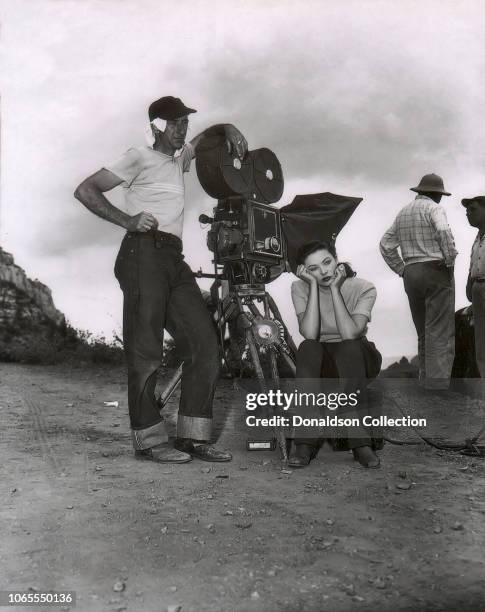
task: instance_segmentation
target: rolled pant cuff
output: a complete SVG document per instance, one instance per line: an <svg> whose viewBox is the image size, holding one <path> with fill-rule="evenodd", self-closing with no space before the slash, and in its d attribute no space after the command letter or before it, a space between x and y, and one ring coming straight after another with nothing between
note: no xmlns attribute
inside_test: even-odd
<svg viewBox="0 0 485 612"><path fill-rule="evenodd" d="M178 414L177 431L177 438L189 438L195 440L210 440L212 431L212 418L194 417Z"/></svg>
<svg viewBox="0 0 485 612"><path fill-rule="evenodd" d="M135 450L144 450L160 444L168 442L168 435L163 420L151 426L143 429L131 430L133 446Z"/></svg>

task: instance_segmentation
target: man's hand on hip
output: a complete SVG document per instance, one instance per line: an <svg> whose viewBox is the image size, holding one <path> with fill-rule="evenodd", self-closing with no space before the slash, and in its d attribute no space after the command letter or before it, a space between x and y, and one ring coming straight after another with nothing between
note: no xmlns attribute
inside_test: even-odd
<svg viewBox="0 0 485 612"><path fill-rule="evenodd" d="M156 230L158 227L158 222L156 218L150 213L144 211L130 218L126 227L127 230L133 232L146 232L152 229Z"/></svg>

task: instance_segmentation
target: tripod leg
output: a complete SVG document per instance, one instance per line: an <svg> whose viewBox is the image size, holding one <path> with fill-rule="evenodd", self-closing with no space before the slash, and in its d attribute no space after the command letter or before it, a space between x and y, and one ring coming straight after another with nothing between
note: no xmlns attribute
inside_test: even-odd
<svg viewBox="0 0 485 612"><path fill-rule="evenodd" d="M167 385L159 397L157 401L160 412L164 407L180 383L183 371L183 361L177 370L167 384Z"/></svg>
<svg viewBox="0 0 485 612"><path fill-rule="evenodd" d="M261 389L264 393L267 391L264 374L259 357L258 351L254 339L251 329L246 329L246 338L249 348L252 360L256 375L260 384Z"/></svg>
<svg viewBox="0 0 485 612"><path fill-rule="evenodd" d="M284 331L286 341L290 349L293 354L292 357L294 358L296 354L297 350L296 346L286 326L279 310L275 302L270 294L266 292L266 295L271 312L274 318L275 318L282 324Z"/></svg>
<svg viewBox="0 0 485 612"><path fill-rule="evenodd" d="M277 440L279 445L284 466L288 464L289 455L289 451L288 444L283 428L279 427L275 427L274 429ZM278 369L277 360L276 350L274 347L270 347L270 352L269 350L270 358L271 372L272 378L276 385L279 386L279 381L280 381Z"/></svg>

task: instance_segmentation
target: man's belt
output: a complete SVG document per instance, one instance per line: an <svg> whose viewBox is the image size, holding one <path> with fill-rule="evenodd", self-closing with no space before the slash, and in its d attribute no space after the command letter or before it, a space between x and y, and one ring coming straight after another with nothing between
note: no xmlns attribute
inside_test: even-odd
<svg viewBox="0 0 485 612"><path fill-rule="evenodd" d="M127 232L127 236L130 238L149 238L153 240L157 243L170 244L182 250L182 240L175 235L158 230L151 229L145 232Z"/></svg>

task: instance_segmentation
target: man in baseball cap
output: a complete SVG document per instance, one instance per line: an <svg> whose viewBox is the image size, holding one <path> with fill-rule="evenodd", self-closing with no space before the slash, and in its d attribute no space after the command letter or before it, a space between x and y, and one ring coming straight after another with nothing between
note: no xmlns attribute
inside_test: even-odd
<svg viewBox="0 0 485 612"><path fill-rule="evenodd" d="M479 196L462 199L462 204L466 209L466 215L470 225L477 228L478 232L471 250L470 265L466 291L468 299L472 302L475 342L475 355L480 377L485 378L485 196Z"/></svg>
<svg viewBox="0 0 485 612"><path fill-rule="evenodd" d="M448 388L454 356L454 261L457 254L452 233L447 221L446 214L440 203L442 197L451 195L444 187L443 179L434 173L423 176L419 185L410 189L418 194L413 201L401 209L390 228L386 231L380 242L381 254L390 268L402 277L418 339L419 375L421 385L432 392L439 392Z"/></svg>
<svg viewBox="0 0 485 612"><path fill-rule="evenodd" d="M128 401L133 443L136 458L160 462L184 463L195 457L207 461L229 461L232 455L211 445L212 403L220 366L216 334L198 285L182 254L182 234L185 198L184 172L188 172L201 140L206 134L217 135L226 139L230 148L242 159L247 151L247 142L239 130L230 124L214 125L185 144L190 114L197 112L183 103L180 98L165 96L150 104L148 114L154 145L131 148L119 158L83 181L75 191L75 197L96 215L127 230L115 264L115 273L124 295L123 336L128 368ZM162 357L162 332L165 327L174 339L179 355L184 362L175 448L168 445L168 438L155 396L156 380ZM103 194L123 184L127 213L114 206Z"/></svg>

